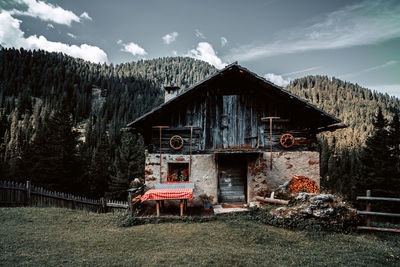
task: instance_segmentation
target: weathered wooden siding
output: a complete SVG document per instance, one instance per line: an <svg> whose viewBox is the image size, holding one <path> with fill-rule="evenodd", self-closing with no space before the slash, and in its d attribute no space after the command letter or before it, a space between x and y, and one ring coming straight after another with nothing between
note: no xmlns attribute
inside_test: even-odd
<svg viewBox="0 0 400 267"><path fill-rule="evenodd" d="M190 129L186 127L190 125L199 127L194 131L192 142L192 149L193 153L211 152L216 149L246 149L269 150L270 136L269 122L260 120L264 116L278 116L282 118L273 122L273 145L274 151L315 150L316 146L315 133L311 130L305 127L308 118L302 118L293 106L288 105L277 98L270 98L257 94L253 91L239 88L227 92L226 89L217 87L209 90L205 90L194 99L189 99L179 106L167 113L162 114L154 124L171 127L163 130L162 147L163 153L189 153ZM288 150L279 145L280 136L284 133L292 133L296 139L301 139L302 143L297 144ZM177 151L170 148L169 141L173 135L180 135L184 140L184 146L181 150ZM159 152L159 130L153 130L151 136L151 152Z"/></svg>

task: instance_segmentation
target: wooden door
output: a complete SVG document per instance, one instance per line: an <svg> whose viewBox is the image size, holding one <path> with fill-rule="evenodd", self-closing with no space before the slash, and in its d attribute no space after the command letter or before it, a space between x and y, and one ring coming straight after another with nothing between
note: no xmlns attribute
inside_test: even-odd
<svg viewBox="0 0 400 267"><path fill-rule="evenodd" d="M246 203L246 186L247 182L246 175L246 160L243 156L239 155L218 155L218 166L219 188L219 192L218 201L221 203Z"/></svg>

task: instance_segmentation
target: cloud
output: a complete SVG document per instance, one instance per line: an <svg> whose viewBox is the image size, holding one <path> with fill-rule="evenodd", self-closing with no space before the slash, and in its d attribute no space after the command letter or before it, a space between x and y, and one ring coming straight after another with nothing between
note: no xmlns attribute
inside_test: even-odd
<svg viewBox="0 0 400 267"><path fill-rule="evenodd" d="M132 42L131 42L127 44L122 44L122 41L121 43L123 47L121 50L122 51L130 53L135 56L143 56L147 55L147 52L141 47L139 45Z"/></svg>
<svg viewBox="0 0 400 267"><path fill-rule="evenodd" d="M348 73L341 75L336 75L341 78L342 78L355 76L366 73L375 71L381 69L386 68L393 65L397 64L397 61L393 60L391 60L383 64L372 67L356 72L352 73Z"/></svg>
<svg viewBox="0 0 400 267"><path fill-rule="evenodd" d="M228 41L227 38L223 37L221 37L221 47L225 47L223 46L227 45Z"/></svg>
<svg viewBox="0 0 400 267"><path fill-rule="evenodd" d="M374 44L400 37L400 6L398 2L394 1L366 1L348 6L328 14L322 21L304 28L294 28L278 34L274 41L265 44L259 45L248 44L231 50L227 58L234 58L238 60L249 60L261 57L265 57L315 50L337 49L356 46Z"/></svg>
<svg viewBox="0 0 400 267"><path fill-rule="evenodd" d="M56 23L65 25L70 26L72 22L80 22L80 18L75 14L72 11L66 10L62 8L43 1L33 0L16 0L20 3L26 4L28 8L26 11L22 11L14 9L15 10L10 11L10 15L17 15L28 16L40 19L44 21L50 21Z"/></svg>
<svg viewBox="0 0 400 267"><path fill-rule="evenodd" d="M120 39L115 43L120 44L122 44L122 40Z"/></svg>
<svg viewBox="0 0 400 267"><path fill-rule="evenodd" d="M216 54L216 53L213 48L212 45L206 42L199 42L196 49L192 49L185 55L196 59L197 59L205 61L213 65L217 68L220 69L226 66L227 64L222 62L222 61Z"/></svg>
<svg viewBox="0 0 400 267"><path fill-rule="evenodd" d="M318 69L321 67L319 66L315 66L317 67L313 67L305 69L292 72L286 73L281 74L281 76L289 76L291 75L303 73Z"/></svg>
<svg viewBox="0 0 400 267"><path fill-rule="evenodd" d="M20 28L21 21L12 17L10 13L6 11L2 11L0 14L0 35L0 45L7 47L15 47L17 48L22 47L26 49L42 49L51 52L62 52L71 56L98 63L108 62L107 54L101 49L99 47L86 44L81 44L80 46L74 45L70 45L59 42L53 42L48 40L43 36L32 35L27 38L24 37L24 32Z"/></svg>
<svg viewBox="0 0 400 267"><path fill-rule="evenodd" d="M92 19L87 12L83 12L80 16L80 18L92 21Z"/></svg>
<svg viewBox="0 0 400 267"><path fill-rule="evenodd" d="M167 34L164 36L162 38L165 44L169 44L175 41L177 37L179 34L177 32L174 32Z"/></svg>
<svg viewBox="0 0 400 267"><path fill-rule="evenodd" d="M264 75L264 78L269 81L275 84L276 85L283 87L287 86L290 82L290 79L284 79L281 75L277 75L273 73L268 73Z"/></svg>
<svg viewBox="0 0 400 267"><path fill-rule="evenodd" d="M54 29L54 26L52 24L48 23L46 27L49 29Z"/></svg>
<svg viewBox="0 0 400 267"><path fill-rule="evenodd" d="M77 38L74 34L70 33L67 33L68 36L74 39L78 39Z"/></svg>
<svg viewBox="0 0 400 267"><path fill-rule="evenodd" d="M195 36L202 39L206 39L205 35L197 29L195 29Z"/></svg>

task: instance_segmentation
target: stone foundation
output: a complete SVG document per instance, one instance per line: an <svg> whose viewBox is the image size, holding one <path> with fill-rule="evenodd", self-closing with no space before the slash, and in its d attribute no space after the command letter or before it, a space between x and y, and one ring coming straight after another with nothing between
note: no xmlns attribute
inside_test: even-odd
<svg viewBox="0 0 400 267"><path fill-rule="evenodd" d="M291 180L295 174L305 176L315 181L319 185L320 183L319 152L273 152L273 156L272 171L270 168L270 152L263 153L256 162L263 162L267 165L254 175L247 169L247 202L255 201L256 192L264 188L275 189L286 182ZM190 181L194 182L195 187L194 192L194 203L199 204L198 195L204 193L214 196L214 205L218 200L218 185L217 166L214 154L204 154L200 155L192 155L192 172L189 178ZM146 153L145 172L146 186L153 189L155 184L160 183L160 161L159 154L152 154ZM163 154L161 170L162 182L167 181L168 163L189 163L190 155ZM251 164L255 162L247 162Z"/></svg>

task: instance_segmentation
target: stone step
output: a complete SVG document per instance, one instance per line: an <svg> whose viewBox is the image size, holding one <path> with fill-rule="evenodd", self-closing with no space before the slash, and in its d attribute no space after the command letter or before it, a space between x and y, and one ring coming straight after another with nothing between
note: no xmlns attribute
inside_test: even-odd
<svg viewBox="0 0 400 267"><path fill-rule="evenodd" d="M220 178L219 181L220 185L222 182L222 184L225 183L237 183L244 184L244 178L243 180L240 176L239 178Z"/></svg>
<svg viewBox="0 0 400 267"><path fill-rule="evenodd" d="M233 170L225 171L221 170L220 173L221 175L228 176L233 176L231 175L240 176L243 172L240 170Z"/></svg>
<svg viewBox="0 0 400 267"><path fill-rule="evenodd" d="M221 195L222 197L231 196L237 196L239 197L244 196L244 192L242 191L221 191Z"/></svg>
<svg viewBox="0 0 400 267"><path fill-rule="evenodd" d="M225 196L221 195L221 201L224 202L245 202L245 197L244 195L238 196Z"/></svg>
<svg viewBox="0 0 400 267"><path fill-rule="evenodd" d="M243 192L244 190L244 186L242 185L236 186L232 185L228 185L222 186L220 184L220 189L222 192L227 191L239 191Z"/></svg>
<svg viewBox="0 0 400 267"><path fill-rule="evenodd" d="M244 177L240 175L236 176L220 176L220 179L242 179L240 180L244 179Z"/></svg>
<svg viewBox="0 0 400 267"><path fill-rule="evenodd" d="M239 186L244 187L244 184L242 183L236 182L233 182L229 183L219 183L219 187L222 188L227 188Z"/></svg>

